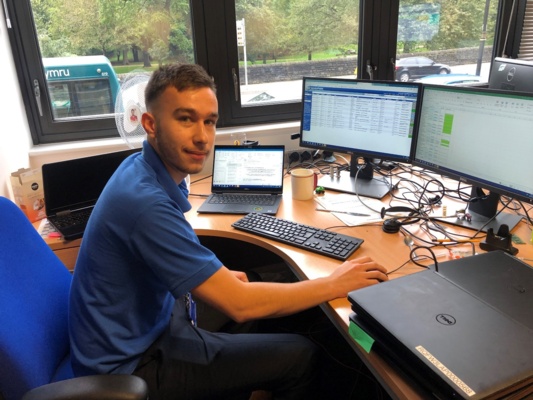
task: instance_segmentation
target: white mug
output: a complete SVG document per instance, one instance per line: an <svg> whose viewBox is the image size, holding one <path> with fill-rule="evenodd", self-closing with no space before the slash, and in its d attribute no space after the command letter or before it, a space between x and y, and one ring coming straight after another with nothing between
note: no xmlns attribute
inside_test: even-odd
<svg viewBox="0 0 533 400"><path fill-rule="evenodd" d="M313 194L317 184L317 175L311 170L302 168L298 168L291 171L291 176L292 198L296 200L308 200L313 198Z"/></svg>

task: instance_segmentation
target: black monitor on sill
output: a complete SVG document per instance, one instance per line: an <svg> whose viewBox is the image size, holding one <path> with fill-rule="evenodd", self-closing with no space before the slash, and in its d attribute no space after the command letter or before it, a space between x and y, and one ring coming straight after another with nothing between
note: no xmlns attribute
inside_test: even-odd
<svg viewBox="0 0 533 400"><path fill-rule="evenodd" d="M300 146L317 149L332 153L345 153L351 156L350 170L339 174L323 176L317 183L325 188L375 198L382 198L391 190L391 183L382 177L374 176L371 160L378 159L383 161L410 162L413 150L418 102L421 84L412 82L374 81L345 78L331 78L303 77L301 128L300 133ZM365 163L358 163L362 157Z"/></svg>
<svg viewBox="0 0 533 400"><path fill-rule="evenodd" d="M489 79L489 88L494 89L510 91L533 92L533 62L515 59L496 57L492 64Z"/></svg>
<svg viewBox="0 0 533 400"><path fill-rule="evenodd" d="M500 211L500 204L509 203L510 198L533 204L533 168L531 168L531 156L533 152L533 93L513 92L478 88L428 85L423 87L418 125L418 131L413 164L453 178L472 186L466 208L469 218L447 218L442 221L477 230L487 231L491 228L497 233L501 225L506 224L510 230L520 221L521 217L508 209Z"/></svg>

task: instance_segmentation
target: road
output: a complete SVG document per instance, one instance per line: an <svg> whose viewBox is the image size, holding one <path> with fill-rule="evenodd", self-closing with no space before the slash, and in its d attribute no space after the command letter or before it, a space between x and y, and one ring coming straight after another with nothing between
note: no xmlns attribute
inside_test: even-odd
<svg viewBox="0 0 533 400"><path fill-rule="evenodd" d="M294 81L284 81L258 84L242 85L241 88L242 103L244 107L249 106L258 106L272 103L301 101L302 80L296 80ZM476 75L477 64L467 64L465 65L451 66L451 72L456 73ZM480 76L488 80L490 69L490 63L483 63L481 67ZM341 76L341 78L352 78L355 76Z"/></svg>

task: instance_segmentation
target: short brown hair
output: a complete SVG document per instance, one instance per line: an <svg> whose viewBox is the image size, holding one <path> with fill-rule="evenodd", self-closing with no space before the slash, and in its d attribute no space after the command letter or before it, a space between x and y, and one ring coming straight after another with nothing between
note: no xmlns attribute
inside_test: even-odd
<svg viewBox="0 0 533 400"><path fill-rule="evenodd" d="M145 101L148 109L165 90L167 87L171 86L175 88L179 91L183 91L189 89L194 89L206 87L212 89L216 94L216 86L212 77L210 77L202 66L195 64L174 63L160 66L151 76L145 90Z"/></svg>

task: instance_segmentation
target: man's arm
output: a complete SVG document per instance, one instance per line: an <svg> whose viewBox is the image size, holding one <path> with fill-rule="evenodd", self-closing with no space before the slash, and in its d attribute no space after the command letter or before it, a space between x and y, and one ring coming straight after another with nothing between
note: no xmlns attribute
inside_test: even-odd
<svg viewBox="0 0 533 400"><path fill-rule="evenodd" d="M219 310L237 322L241 322L260 318L277 317L292 314L315 306L323 302L346 296L352 290L375 284L379 282L388 280L385 268L373 261L368 256L354 260L346 261L333 271L331 275L321 278L291 283L257 282L245 282L241 280L231 271L225 267L220 268L215 274L192 291L193 295L201 299Z"/></svg>

